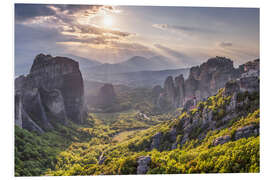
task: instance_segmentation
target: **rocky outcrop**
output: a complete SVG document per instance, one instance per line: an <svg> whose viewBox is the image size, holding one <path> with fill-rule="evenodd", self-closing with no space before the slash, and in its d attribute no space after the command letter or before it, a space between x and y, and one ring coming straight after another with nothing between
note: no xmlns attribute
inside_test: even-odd
<svg viewBox="0 0 270 180"><path fill-rule="evenodd" d="M163 132L157 132L151 139L151 146L150 150L155 149L160 151L165 150L174 149L178 147L178 145L183 146L187 142L193 139L199 140L199 141L203 140L209 131L214 130L220 130L226 128L241 117L246 117L248 113L253 112L259 108L258 96L257 92L259 92L259 84L255 78L250 79L249 77L242 77L234 81L227 82L224 89L220 90L215 96L211 97L197 105L192 110L191 106L194 106L193 100L190 100L190 105L186 103L179 118L172 123L170 130ZM259 135L259 125L255 123L254 124L245 126L236 130L235 131L234 135L226 135L216 138L212 143L213 146L240 139L241 138L246 138ZM248 83L244 92L240 87L242 78L249 78L250 81L256 81L256 83L252 82ZM213 100L217 103L212 107Z"/></svg>
<svg viewBox="0 0 270 180"><path fill-rule="evenodd" d="M174 104L175 100L175 90L173 78L174 77L170 76L165 80L164 87L164 88L166 99L167 99L169 103Z"/></svg>
<svg viewBox="0 0 270 180"><path fill-rule="evenodd" d="M183 105L185 96L185 93L184 78L182 74L178 76L175 79L175 95L174 102L175 100L174 105L177 107L179 107Z"/></svg>
<svg viewBox="0 0 270 180"><path fill-rule="evenodd" d="M102 154L99 158L98 164L101 165L104 163L107 158L107 157L103 155L103 152Z"/></svg>
<svg viewBox="0 0 270 180"><path fill-rule="evenodd" d="M84 104L83 99L84 94L83 87L83 80L79 68L79 64L71 59L63 57L53 57L49 55L39 54L35 58L29 74L26 76L21 76L15 79L15 105L18 104L15 108L15 120L19 125L21 120L22 124L24 128L25 119L16 118L21 116L23 110L26 116L34 122L41 129L48 130L53 128L52 122L57 121L65 125L68 119L76 123L82 123L83 119ZM31 130L29 123L28 124L27 128ZM23 108L17 108L21 106Z"/></svg>
<svg viewBox="0 0 270 180"><path fill-rule="evenodd" d="M148 165L149 165L151 161L151 157L149 156L141 156L140 158L139 156L137 163L138 163L137 170L137 174L146 174L148 170Z"/></svg>
<svg viewBox="0 0 270 180"><path fill-rule="evenodd" d="M111 84L104 84L104 86L100 88L100 90L98 94L98 105L102 106L103 107L111 106L112 104L116 102L116 96L113 85Z"/></svg>
<svg viewBox="0 0 270 180"><path fill-rule="evenodd" d="M246 77L240 78L239 82L240 88L241 91L243 92L247 91L250 92L259 91L259 78L255 76L249 76L251 77Z"/></svg>
<svg viewBox="0 0 270 180"><path fill-rule="evenodd" d="M186 97L194 97L194 96L198 99L206 98L216 93L219 89L224 87L225 83L229 80L233 78L233 75L235 70L233 66L233 62L229 59L222 57L215 57L217 58L212 58L198 67L191 68L189 77L185 84L186 89L184 90L188 93Z"/></svg>
<svg viewBox="0 0 270 180"><path fill-rule="evenodd" d="M243 127L237 129L232 137L229 135L225 135L215 139L213 142L213 145L216 146L220 144L222 144L226 143L230 141L237 140L243 138L247 138L253 136L258 136L259 134L259 126L255 125L247 125Z"/></svg>
<svg viewBox="0 0 270 180"><path fill-rule="evenodd" d="M248 125L237 129L234 136L234 139L237 140L241 138L247 138L251 136L255 136L259 135L259 127L255 125Z"/></svg>
<svg viewBox="0 0 270 180"><path fill-rule="evenodd" d="M257 91L259 86L258 87L259 79L259 59L255 60L242 65L237 68L233 68L233 61L227 58L223 57L214 57L216 58L211 58L206 62L199 66L191 67L188 78L184 81L183 75L177 76L174 81L172 76L167 77L165 81L163 90L160 94L160 96L154 95L159 98L157 98L156 105L162 108L161 103L162 102L164 107L171 105L171 107L177 108L182 107L192 108L199 101L207 98L217 93L218 90L226 85L227 94L238 91ZM230 84L225 84L229 81L238 81Z"/></svg>
<svg viewBox="0 0 270 180"><path fill-rule="evenodd" d="M220 144L222 145L223 144L230 141L231 139L232 138L228 135L224 135L226 136L222 136L214 140L213 145L216 146Z"/></svg>
<svg viewBox="0 0 270 180"><path fill-rule="evenodd" d="M161 139L162 135L162 133L160 132L156 134L152 137L151 149L159 149Z"/></svg>

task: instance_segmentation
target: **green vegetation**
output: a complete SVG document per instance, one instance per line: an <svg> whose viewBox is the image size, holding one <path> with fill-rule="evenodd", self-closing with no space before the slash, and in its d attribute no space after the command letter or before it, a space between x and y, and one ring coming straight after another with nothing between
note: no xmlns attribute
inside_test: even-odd
<svg viewBox="0 0 270 180"><path fill-rule="evenodd" d="M57 144L58 138L57 136L51 136L48 134L44 135L41 137L35 134L29 132L16 126L15 129L15 176L37 176L44 173L48 168L54 168L54 164L56 161L56 156L59 151L60 153L61 145L60 140ZM55 143L51 146L50 142ZM51 140L54 139L55 141Z"/></svg>
<svg viewBox="0 0 270 180"><path fill-rule="evenodd" d="M83 124L79 125L69 122L67 126L62 126L59 124L55 124L56 130L40 135L15 127L15 176L60 175L83 175L136 174L138 164L137 161L140 156L151 156L151 161L147 174L211 173L244 172L259 172L260 162L259 146L260 146L259 136L253 136L236 140L234 137L237 130L242 127L249 125L259 126L260 116L258 94L254 93L242 93L237 96L237 103L242 104L234 111L240 115L232 119L223 125L221 119L230 113L226 108L232 100L231 96L225 97L223 94L224 89L221 89L216 95L209 98L205 101L198 103L197 107L190 111L181 113L181 109L168 113L158 115L152 114L150 109L145 108L145 112L135 108L126 111L115 113L89 113L87 121ZM183 131L183 125L184 119L194 118L195 119L201 119L205 110L213 113L213 120L216 121L218 129L210 130L206 127L202 128L200 120L195 127L191 130L188 141L184 144L180 145L181 140L184 136ZM227 135L233 139L225 144L214 146L213 143L217 138ZM151 149L153 137L157 133L161 133L159 149ZM170 138L170 130L175 127L177 133L175 141ZM171 148L174 142L178 143L176 150ZM247 97L251 103L245 103ZM197 137L204 134L203 138ZM245 106L245 110L240 109ZM135 100L131 100L136 104Z"/></svg>

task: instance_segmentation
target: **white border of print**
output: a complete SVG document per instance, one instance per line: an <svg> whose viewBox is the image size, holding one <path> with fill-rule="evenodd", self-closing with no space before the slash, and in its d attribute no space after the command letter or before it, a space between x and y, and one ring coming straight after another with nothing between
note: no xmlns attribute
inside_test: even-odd
<svg viewBox="0 0 270 180"><path fill-rule="evenodd" d="M14 79L14 3L22 3L63 4L96 4L119 5L148 5L169 6L173 6L228 7L255 7L260 8L260 35L261 39L260 43L261 75L261 95L260 93L261 101L260 100L261 108L261 160L261 173L253 174L248 173L244 174L203 174L167 175L151 175L143 176L139 175L119 176L95 176L57 177L29 177L17 178L20 179L56 179L60 180L73 179L114 179L116 180L129 178L131 180L140 178L145 179L153 178L158 179L170 178L171 179L205 179L209 180L214 179L224 179L233 178L249 179L266 178L270 175L269 156L270 152L269 143L270 119L267 110L269 106L270 98L269 83L266 78L270 77L270 69L269 46L269 34L270 30L269 25L270 10L269 1L247 0L205 0L201 1L195 0L147 0L93 0L4 0L1 4L0 8L1 16L1 44L0 42L1 50L0 70L1 86L0 100L1 124L0 129L1 145L1 158L0 167L1 173L0 175L2 180L11 179L15 179L14 174L14 123L13 119L14 107L13 85Z"/></svg>

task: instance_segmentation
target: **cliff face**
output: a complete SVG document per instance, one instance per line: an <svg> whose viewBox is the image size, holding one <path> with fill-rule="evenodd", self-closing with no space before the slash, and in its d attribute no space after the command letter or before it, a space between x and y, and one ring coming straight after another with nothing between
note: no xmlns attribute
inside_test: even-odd
<svg viewBox="0 0 270 180"><path fill-rule="evenodd" d="M233 133L230 135L226 134L219 137L214 138L211 145L216 146L227 142L259 135L259 122L254 120L259 117L259 77L253 76L251 77L240 77L239 79L230 81L226 83L224 88L220 89L218 93L199 103L194 105L195 108L182 111L178 119L173 121L170 127L170 130L162 132L158 132L151 137L148 150L156 149L161 151L174 149L179 146L183 146L187 142L196 139L200 141L206 138L207 133L212 130L222 130L230 127L228 132L232 130ZM252 122L236 123L238 121L243 121L244 117L252 119ZM189 101L184 105L186 106L190 103ZM231 127L234 122L235 126Z"/></svg>
<svg viewBox="0 0 270 180"><path fill-rule="evenodd" d="M15 117L17 124L22 120L22 127L26 118L22 118L20 117L21 112L25 112L30 119L43 129L53 129L52 121L58 121L65 124L68 118L76 123L82 123L83 105L83 94L84 96L83 87L83 81L81 73L79 69L79 64L71 59L63 57L53 57L49 55L39 54L35 58L29 74L25 77L21 76L15 79L15 85L16 94L15 103L16 107L15 112Z"/></svg>
<svg viewBox="0 0 270 180"><path fill-rule="evenodd" d="M241 81L241 87L245 88L246 83L253 82L250 76L259 76L259 60L254 60L240 66L236 70L233 66L233 62L229 59L222 57L217 57L215 58L211 58L206 62L199 66L191 67L189 75L185 81L182 75L176 77L174 81L172 77L170 76L167 78L164 84L162 100L165 101L165 100L173 107L183 107L187 103L191 104L195 101L202 100L206 98L215 94L221 88L223 88L228 81L233 80L239 79L241 77L249 77L249 79L243 78ZM157 105L160 106L159 101L157 101Z"/></svg>
<svg viewBox="0 0 270 180"><path fill-rule="evenodd" d="M235 70L233 66L233 62L229 59L220 57L215 57L217 58L212 58L207 61L199 66L192 68L191 68L189 77L185 83L185 92L187 92L185 95L186 98L194 97L194 95L197 99L201 99L206 98L212 95L217 92L220 88L224 87L225 83L229 80L233 78Z"/></svg>

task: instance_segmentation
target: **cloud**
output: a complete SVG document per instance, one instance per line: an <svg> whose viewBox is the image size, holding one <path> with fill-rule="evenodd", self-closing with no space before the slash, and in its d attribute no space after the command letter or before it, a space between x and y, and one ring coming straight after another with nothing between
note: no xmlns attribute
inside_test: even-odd
<svg viewBox="0 0 270 180"><path fill-rule="evenodd" d="M209 29L202 28L198 27L186 26L175 25L165 24L153 24L152 27L163 30L169 30L175 32L180 32L185 33L191 35L193 35L195 33L216 33L216 31Z"/></svg>
<svg viewBox="0 0 270 180"><path fill-rule="evenodd" d="M20 22L26 20L27 20L34 17L45 16L51 16L55 14L55 12L51 9L45 5L31 4L15 4L15 20Z"/></svg>
<svg viewBox="0 0 270 180"><path fill-rule="evenodd" d="M180 63L184 66L189 66L198 64L197 60L196 60L182 52L178 51L172 49L159 44L154 44L155 47L158 48L163 51L168 55L172 57L178 61L178 63Z"/></svg>
<svg viewBox="0 0 270 180"><path fill-rule="evenodd" d="M70 26L64 26L62 31L63 34L67 33L68 34L76 36L80 35L90 35L88 36L97 35L112 36L127 37L132 35L131 33L119 31L119 30L108 29L92 25L73 24L72 24L68 25ZM65 29L64 27L68 27L68 29Z"/></svg>
<svg viewBox="0 0 270 180"><path fill-rule="evenodd" d="M56 5L42 4L15 4L15 20L19 22L24 21L38 17L56 16L58 11L59 12L64 13L68 15L73 15L79 12L85 15L93 15L97 14L101 11L106 12L117 12L114 7L110 6L96 5L64 5L60 4Z"/></svg>
<svg viewBox="0 0 270 180"><path fill-rule="evenodd" d="M101 16L107 13L118 13L118 10L111 6L99 6L93 5L91 6L85 5L37 5L16 4L15 9L17 24L22 24L26 26L47 29L50 31L50 29L54 29L58 31L57 35L62 36L62 40L57 42L59 44L72 44L76 43L100 45L108 45L110 41L122 40L127 38L134 34L129 33L118 30L100 27L91 23L91 18L97 16Z"/></svg>
<svg viewBox="0 0 270 180"><path fill-rule="evenodd" d="M218 44L219 46L224 48L233 46L234 45L230 42L221 42Z"/></svg>
<svg viewBox="0 0 270 180"><path fill-rule="evenodd" d="M131 37L136 34L114 29L110 29L95 25L92 21L92 17L106 15L106 13L119 13L119 10L109 6L84 6L62 5L34 5L30 7L40 9L41 11L36 10L25 15L25 11L29 9L27 5L16 5L15 14L17 12L15 27L15 46L16 62L17 64L23 62L29 66L32 64L32 57L41 52L53 54L66 53L79 54L86 57L90 57L98 60L102 62L119 62L125 60L129 57L137 55L148 57L157 55L151 48L143 44L132 41ZM25 59L24 52L28 52L29 54Z"/></svg>

